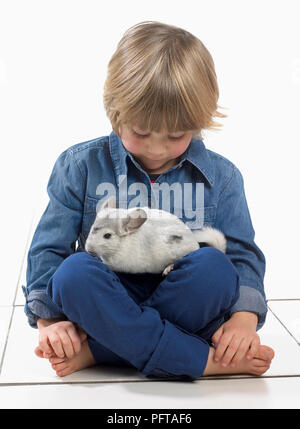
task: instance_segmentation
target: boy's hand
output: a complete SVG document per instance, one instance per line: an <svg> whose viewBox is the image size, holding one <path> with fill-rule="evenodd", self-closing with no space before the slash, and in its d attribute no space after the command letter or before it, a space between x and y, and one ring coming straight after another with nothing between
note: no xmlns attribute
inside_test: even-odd
<svg viewBox="0 0 300 429"><path fill-rule="evenodd" d="M258 319L256 313L246 312L237 312L232 315L230 319L226 322L216 331L212 337L212 340L215 346L214 358L215 362L221 362L222 366L226 366L230 364L233 367L244 358L246 353L249 360L253 358L260 344L260 339L256 331L257 321Z"/></svg>
<svg viewBox="0 0 300 429"><path fill-rule="evenodd" d="M81 349L81 344L87 337L86 333L79 327L76 328L74 324L70 321L58 321L60 322L53 323L47 326L39 326L39 344L38 349L43 352L43 357L48 358L54 355L61 358L65 357L70 358L79 353ZM42 357L38 350L34 351L41 357Z"/></svg>

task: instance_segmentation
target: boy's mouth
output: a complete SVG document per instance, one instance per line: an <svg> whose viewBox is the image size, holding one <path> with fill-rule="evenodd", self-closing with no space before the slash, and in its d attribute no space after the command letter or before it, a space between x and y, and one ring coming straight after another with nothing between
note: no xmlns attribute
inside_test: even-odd
<svg viewBox="0 0 300 429"><path fill-rule="evenodd" d="M146 157L147 160L152 161L163 161L167 158L161 157L148 157L150 156Z"/></svg>

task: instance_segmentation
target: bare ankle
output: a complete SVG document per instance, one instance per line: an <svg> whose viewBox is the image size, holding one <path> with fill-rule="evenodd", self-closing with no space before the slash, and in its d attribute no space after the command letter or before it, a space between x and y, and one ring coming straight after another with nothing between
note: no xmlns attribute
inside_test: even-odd
<svg viewBox="0 0 300 429"><path fill-rule="evenodd" d="M214 352L214 348L212 347L210 347L206 366L204 371L202 375L204 375L203 376L216 374L225 373L227 368L222 367L219 363L214 362L213 358Z"/></svg>
<svg viewBox="0 0 300 429"><path fill-rule="evenodd" d="M228 366L224 367L221 364L221 362L215 362L213 359L214 352L214 348L210 347L208 358L207 362L206 367L203 373L203 376L209 375L228 374L234 374L238 373L241 369L243 373L247 373L247 372L246 368L242 368L242 364L239 364L235 367Z"/></svg>

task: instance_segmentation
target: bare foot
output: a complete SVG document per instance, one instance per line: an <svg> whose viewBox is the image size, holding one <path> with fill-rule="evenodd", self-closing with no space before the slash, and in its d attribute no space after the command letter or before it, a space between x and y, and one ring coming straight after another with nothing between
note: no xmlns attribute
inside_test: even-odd
<svg viewBox="0 0 300 429"><path fill-rule="evenodd" d="M220 362L217 363L213 361L214 348L210 347L208 359L206 367L203 373L203 376L207 375L226 374L242 374L261 375L269 369L272 360L275 354L273 349L269 347L264 345L260 345L256 354L253 359L249 360L245 357L234 367L229 366L225 367L221 366Z"/></svg>
<svg viewBox="0 0 300 429"><path fill-rule="evenodd" d="M62 377L70 374L74 372L94 365L97 363L94 358L90 350L87 339L81 343L81 351L76 355L71 358L63 357L65 358L54 357L50 357L49 360L53 369L55 370L57 375Z"/></svg>

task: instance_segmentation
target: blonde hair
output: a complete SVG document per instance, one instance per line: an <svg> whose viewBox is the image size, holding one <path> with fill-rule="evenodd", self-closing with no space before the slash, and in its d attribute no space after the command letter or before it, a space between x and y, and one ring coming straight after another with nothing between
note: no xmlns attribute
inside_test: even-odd
<svg viewBox="0 0 300 429"><path fill-rule="evenodd" d="M120 126L124 123L137 125L141 130L160 132L165 129L170 133L181 131L194 131L193 137L203 138L201 130L206 129L218 130L223 125L213 120L214 116L224 118L228 116L217 111L221 107L217 103L219 96L219 92L213 59L207 49L200 40L186 30L170 25L154 21L144 21L131 27L125 32L108 64L108 73L104 86L103 100L106 113L112 125L113 131L119 135L120 131Z"/></svg>

